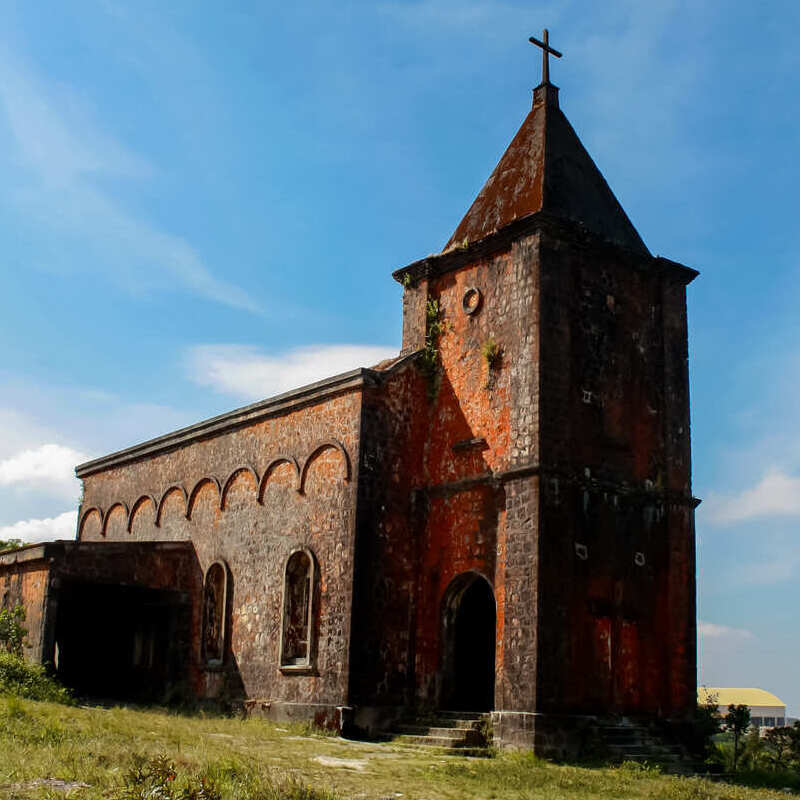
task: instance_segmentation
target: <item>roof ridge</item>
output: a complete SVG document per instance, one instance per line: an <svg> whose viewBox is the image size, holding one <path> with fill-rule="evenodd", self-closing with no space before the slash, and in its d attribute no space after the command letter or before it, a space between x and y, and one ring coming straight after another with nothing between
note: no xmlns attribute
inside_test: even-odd
<svg viewBox="0 0 800 800"><path fill-rule="evenodd" d="M443 252L477 241L530 215L541 212L582 224L588 230L612 243L643 254L650 253L602 174L558 104L558 87L547 83L534 88L531 108L494 169L445 246Z"/></svg>

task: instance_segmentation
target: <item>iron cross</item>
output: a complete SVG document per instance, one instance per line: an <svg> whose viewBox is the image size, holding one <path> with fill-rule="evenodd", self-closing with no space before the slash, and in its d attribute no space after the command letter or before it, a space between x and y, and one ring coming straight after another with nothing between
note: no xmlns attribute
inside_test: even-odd
<svg viewBox="0 0 800 800"><path fill-rule="evenodd" d="M548 29L544 29L542 42L534 37L529 38L530 43L542 48L542 84L549 84L549 55L551 54L558 58L562 58L562 53L554 49L549 46L549 34Z"/></svg>

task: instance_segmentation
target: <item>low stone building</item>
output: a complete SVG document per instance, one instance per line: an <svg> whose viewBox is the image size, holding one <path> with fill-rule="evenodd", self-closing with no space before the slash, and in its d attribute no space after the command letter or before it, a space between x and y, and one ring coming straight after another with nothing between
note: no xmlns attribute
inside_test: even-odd
<svg viewBox="0 0 800 800"><path fill-rule="evenodd" d="M327 379L78 466L84 489L76 541L38 545L0 556L0 591L5 605L21 601L28 609L30 657L53 663L63 679L85 693L124 697L227 699L273 716L377 730L416 708L492 711L496 741L556 754L574 749L574 732L589 719L625 714L647 719L684 721L696 705L694 500L691 493L686 288L697 272L649 252L560 109L557 88L546 81L534 90L532 108L492 175L442 251L394 272L403 289L403 347L397 359Z"/></svg>

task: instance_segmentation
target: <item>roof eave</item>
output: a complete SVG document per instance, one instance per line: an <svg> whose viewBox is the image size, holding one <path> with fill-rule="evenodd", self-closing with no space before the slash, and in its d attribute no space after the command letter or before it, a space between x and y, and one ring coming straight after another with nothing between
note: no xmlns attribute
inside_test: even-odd
<svg viewBox="0 0 800 800"><path fill-rule="evenodd" d="M358 368L254 403L211 418L81 464L74 469L77 477L82 479L95 473L174 450L196 441L210 438L264 419L324 401L332 395L361 388L366 385L373 385L381 380L381 372L367 368Z"/></svg>
<svg viewBox="0 0 800 800"><path fill-rule="evenodd" d="M686 285L699 275L698 271L673 260L630 249L592 233L580 224L539 211L513 222L476 241L425 257L394 271L391 276L402 285L410 281L416 283L421 279L434 277L448 273L481 259L509 249L516 240L546 230L559 236L577 238L583 243L596 247L614 249L643 269L655 269Z"/></svg>

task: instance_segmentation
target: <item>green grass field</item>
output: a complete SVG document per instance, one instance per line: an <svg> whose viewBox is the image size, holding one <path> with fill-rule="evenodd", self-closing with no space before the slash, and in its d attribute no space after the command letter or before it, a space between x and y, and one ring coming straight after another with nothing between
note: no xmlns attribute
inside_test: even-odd
<svg viewBox="0 0 800 800"><path fill-rule="evenodd" d="M678 800L734 800L786 797L782 792L747 788L693 778L666 777L646 770L560 766L540 761L528 755L502 754L487 760L435 754L394 744L353 742L317 734L308 728L217 716L183 715L166 711L125 708L75 707L0 696L0 798L112 798L118 800L177 798L263 798L267 800L334 800L342 798L425 800L504 798L514 800L526 798L664 798ZM139 762L164 754L175 766L175 779L169 783L169 794L131 788L130 770ZM88 786L58 787L54 779Z"/></svg>

